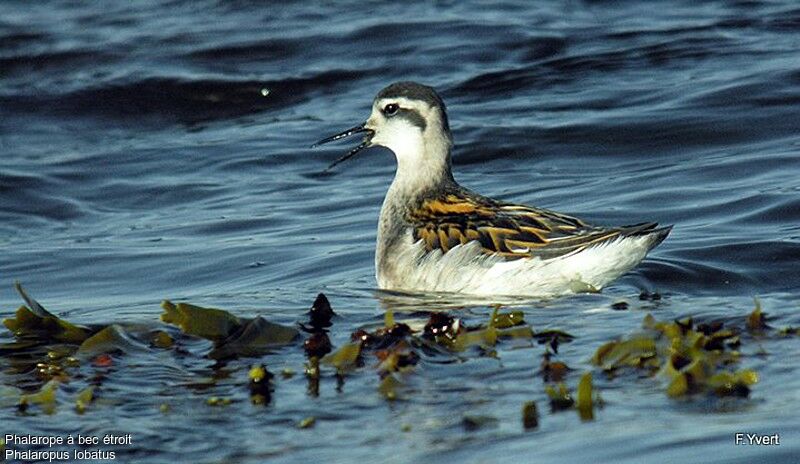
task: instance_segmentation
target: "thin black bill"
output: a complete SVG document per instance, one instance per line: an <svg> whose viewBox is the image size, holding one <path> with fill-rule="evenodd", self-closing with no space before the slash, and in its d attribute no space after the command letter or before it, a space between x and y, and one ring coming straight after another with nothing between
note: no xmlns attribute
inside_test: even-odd
<svg viewBox="0 0 800 464"><path fill-rule="evenodd" d="M366 128L364 124L359 125L337 134L323 139L313 144L310 148L314 148L324 144L345 138L358 133L366 133L361 143L343 156L337 159L326 168L326 172L339 164L354 156L362 150L370 145L372 136L374 135L374 131Z"/></svg>

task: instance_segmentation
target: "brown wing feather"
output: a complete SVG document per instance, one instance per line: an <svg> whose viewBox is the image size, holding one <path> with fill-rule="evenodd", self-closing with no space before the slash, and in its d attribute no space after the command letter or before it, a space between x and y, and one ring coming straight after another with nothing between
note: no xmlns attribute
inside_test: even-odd
<svg viewBox="0 0 800 464"><path fill-rule="evenodd" d="M519 205L502 203L464 191L460 191L424 201L410 213L408 219L413 225L415 239L422 240L429 251L439 249L445 253L455 246L475 241L479 242L484 252L488 254L497 254L509 259L536 257L547 259L580 251L588 247L617 237L645 232L654 228L657 224L651 223L615 228L605 228L588 225L579 219L548 210Z"/></svg>

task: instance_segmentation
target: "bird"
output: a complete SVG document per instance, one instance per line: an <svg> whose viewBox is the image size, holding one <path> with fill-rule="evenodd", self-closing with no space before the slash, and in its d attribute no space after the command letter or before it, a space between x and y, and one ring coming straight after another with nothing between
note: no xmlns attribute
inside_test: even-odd
<svg viewBox="0 0 800 464"><path fill-rule="evenodd" d="M662 242L671 231L672 225L660 227L656 222L610 227L594 225L572 216L542 208L496 200L476 193L460 185L453 176L451 155L453 142L445 103L434 88L414 82L396 82L382 89L374 99L369 117L364 123L314 143L311 148L358 134L364 134L361 143L331 164L328 170L370 147L381 146L389 149L396 156L397 168L382 205L378 222L375 262L376 280L380 289L408 293L443 293L481 296L550 297L586 292L597 292L641 262L650 250Z"/></svg>

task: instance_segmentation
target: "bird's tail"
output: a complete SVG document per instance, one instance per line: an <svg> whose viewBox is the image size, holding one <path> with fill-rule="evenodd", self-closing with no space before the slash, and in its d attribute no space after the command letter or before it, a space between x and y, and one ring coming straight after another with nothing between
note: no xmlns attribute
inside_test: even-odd
<svg viewBox="0 0 800 464"><path fill-rule="evenodd" d="M673 225L658 227L658 223L652 222L654 223L645 223L627 227L629 230L623 232L623 236L646 236L650 238L650 242L648 245L648 251L652 249L664 241L671 231L673 227Z"/></svg>

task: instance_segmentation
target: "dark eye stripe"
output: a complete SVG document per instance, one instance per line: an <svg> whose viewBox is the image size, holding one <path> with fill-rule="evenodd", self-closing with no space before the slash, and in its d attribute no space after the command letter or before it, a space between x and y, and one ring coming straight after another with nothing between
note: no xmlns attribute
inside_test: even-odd
<svg viewBox="0 0 800 464"><path fill-rule="evenodd" d="M425 131L427 124L425 120L418 111L411 109L400 108L397 113L398 116L408 121L415 126L420 128L420 130Z"/></svg>

